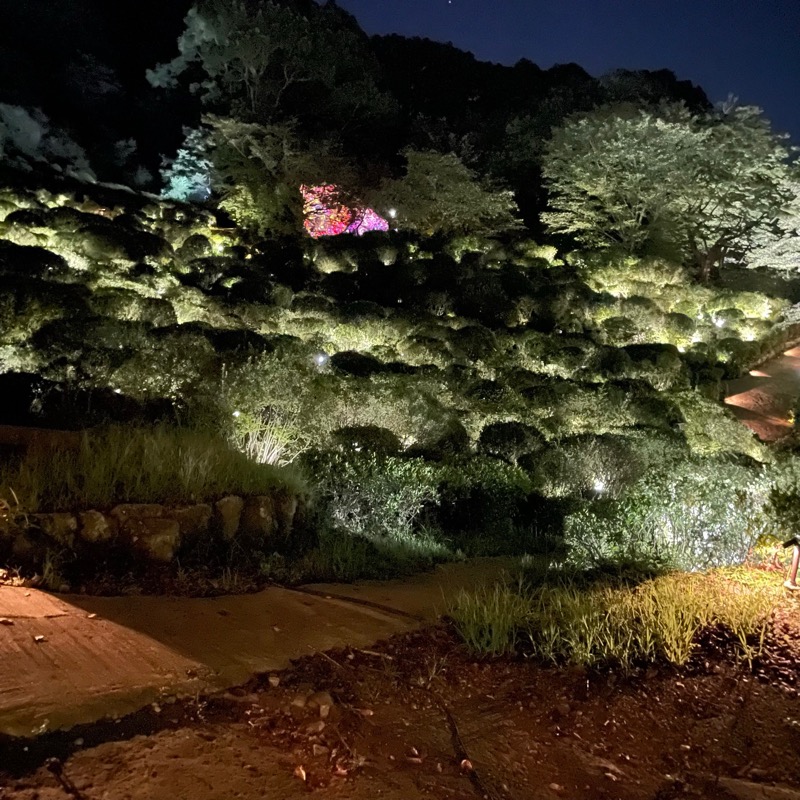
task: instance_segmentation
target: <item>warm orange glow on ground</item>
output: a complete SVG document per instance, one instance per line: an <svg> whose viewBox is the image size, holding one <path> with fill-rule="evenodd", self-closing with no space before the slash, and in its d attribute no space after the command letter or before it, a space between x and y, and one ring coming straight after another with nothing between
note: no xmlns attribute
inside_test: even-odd
<svg viewBox="0 0 800 800"><path fill-rule="evenodd" d="M793 428L792 415L794 404L800 395L800 347L794 347L777 356L738 379L728 382L725 402L742 422L754 431L762 441L774 441L786 435Z"/></svg>

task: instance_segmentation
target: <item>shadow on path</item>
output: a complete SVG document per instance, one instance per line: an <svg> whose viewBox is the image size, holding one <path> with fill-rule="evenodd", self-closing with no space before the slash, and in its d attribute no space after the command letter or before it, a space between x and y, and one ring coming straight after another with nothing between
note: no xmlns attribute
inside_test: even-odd
<svg viewBox="0 0 800 800"><path fill-rule="evenodd" d="M194 695L242 684L256 674L287 668L292 660L312 653L346 646L367 647L384 638L436 620L460 588L474 588L497 578L514 563L507 559L479 559L473 562L444 565L431 573L405 581L312 586L308 592L272 587L255 594L212 598L55 596L32 589L0 585L0 734L24 736L129 713L164 697Z"/></svg>

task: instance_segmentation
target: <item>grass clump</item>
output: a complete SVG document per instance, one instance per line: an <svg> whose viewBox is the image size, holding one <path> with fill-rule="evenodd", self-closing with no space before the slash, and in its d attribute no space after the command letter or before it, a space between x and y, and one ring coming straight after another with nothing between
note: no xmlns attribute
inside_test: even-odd
<svg viewBox="0 0 800 800"><path fill-rule="evenodd" d="M124 502L179 504L207 501L229 494L254 495L276 487L287 487L298 493L303 489L300 479L288 469L256 463L234 450L223 440L212 435L191 430L162 427L147 428L110 427L103 430L85 432L75 447L32 447L23 455L0 464L0 499L26 512L69 511L88 508L105 508Z"/></svg>
<svg viewBox="0 0 800 800"><path fill-rule="evenodd" d="M450 612L459 634L472 652L494 656L512 654L516 649L520 639L527 627L530 610L528 599L520 594L511 584L504 582L472 593L462 590L456 597L455 605Z"/></svg>
<svg viewBox="0 0 800 800"><path fill-rule="evenodd" d="M745 581L741 572L720 570L707 573L673 573L645 581L636 586L600 585L585 587L567 581L561 585L543 585L532 588L504 583L474 594L461 593L450 612L458 631L471 651L491 655L522 651L545 662L589 665L614 664L626 669L645 662L665 661L675 665L687 664L702 632L718 629L734 639L740 656L750 663L761 652L773 608L778 600L778 589Z"/></svg>

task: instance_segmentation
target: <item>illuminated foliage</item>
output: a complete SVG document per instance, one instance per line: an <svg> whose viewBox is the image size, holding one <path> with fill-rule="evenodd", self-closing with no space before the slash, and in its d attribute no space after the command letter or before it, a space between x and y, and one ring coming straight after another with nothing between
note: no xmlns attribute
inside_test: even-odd
<svg viewBox="0 0 800 800"><path fill-rule="evenodd" d="M225 118L209 117L205 120L211 126L213 147L211 154L216 181L215 186L223 197L219 205L229 213L238 224L247 229L260 232L291 233L299 231L302 223L302 205L300 195L296 188L309 165L301 151L291 128L285 125L264 126Z"/></svg>
<svg viewBox="0 0 800 800"><path fill-rule="evenodd" d="M491 186L479 180L473 172L465 166L455 154L443 154L430 151L426 152L408 149L405 153L407 163L406 174L402 178L384 181L372 205L397 214L398 227L429 235L439 232L451 234L466 233L489 234L515 228L520 224L515 215L517 210L512 192Z"/></svg>
<svg viewBox="0 0 800 800"><path fill-rule="evenodd" d="M184 127L184 144L178 151L174 159L165 160L161 172L165 185L162 197L187 202L196 202L208 199L211 193L211 162L208 157L208 136L206 130Z"/></svg>
<svg viewBox="0 0 800 800"><path fill-rule="evenodd" d="M569 121L554 134L543 163L543 173L549 185L551 211L542 216L552 232L572 235L580 242L591 247L618 246L628 254L654 251L677 254L695 267L700 280L708 280L713 269L719 267L730 253L749 250L757 233L770 226L788 198L785 186L788 150L756 107L738 107L700 116L691 115L685 107L672 104L651 112L622 107L602 109Z"/></svg>
<svg viewBox="0 0 800 800"><path fill-rule="evenodd" d="M800 175L793 179L786 182L787 195L792 195L772 226L768 229L758 231L754 239L754 247L747 259L748 265L752 267L765 267L790 272L800 271Z"/></svg>
<svg viewBox="0 0 800 800"><path fill-rule="evenodd" d="M586 507L566 518L565 537L570 550L569 561L582 568L608 566L654 569L664 567L693 570L743 563L750 549L768 527L763 511L768 495L769 484L764 475L738 464L722 460L706 460L692 459L673 464L668 471L652 470L623 498Z"/></svg>
<svg viewBox="0 0 800 800"><path fill-rule="evenodd" d="M308 234L314 238L326 236L334 236L344 233L362 235L369 231L388 231L389 223L370 208L349 207L344 203L339 188L332 184L313 186L301 185L300 189L303 199L304 228Z"/></svg>

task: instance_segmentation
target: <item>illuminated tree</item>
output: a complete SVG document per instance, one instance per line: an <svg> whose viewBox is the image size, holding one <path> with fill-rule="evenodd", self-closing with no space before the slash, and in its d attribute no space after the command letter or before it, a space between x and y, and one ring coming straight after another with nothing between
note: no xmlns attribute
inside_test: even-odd
<svg viewBox="0 0 800 800"><path fill-rule="evenodd" d="M334 186L355 186L355 178L346 161L331 152L324 144L315 146L301 144L291 125L282 123L263 125L242 122L232 119L209 116L203 119L211 130L211 160L213 164L214 187L221 195L220 207L228 211L239 225L260 234L295 234L301 232L306 217L301 186L328 185L322 182L329 179L332 186L328 197L333 203L336 193Z"/></svg>
<svg viewBox="0 0 800 800"><path fill-rule="evenodd" d="M405 177L384 181L371 205L383 213L395 218L398 226L428 235L436 233L463 233L490 234L515 228L521 224L515 216L516 206L511 191L499 189L479 180L455 155L426 151L406 150L405 155L407 164Z"/></svg>
<svg viewBox="0 0 800 800"><path fill-rule="evenodd" d="M340 188L332 184L313 186L300 185L300 189L303 199L304 228L308 234L314 238L339 235L345 233L361 235L370 231L388 231L389 226L387 221L381 217L372 208L365 208L351 201L346 201Z"/></svg>
<svg viewBox="0 0 800 800"><path fill-rule="evenodd" d="M306 17L285 5L265 0L250 2L219 0L200 0L185 17L185 29L178 40L179 56L148 71L146 76L152 85L165 88L177 86L181 78L195 65L200 67L205 79L189 87L212 107L224 113L246 121L268 122L303 113L303 98L297 96L298 90L305 89L313 95L315 116L334 116L345 128L359 116L378 116L392 111L392 102L376 87L377 66L363 39L343 24L334 9L312 7Z"/></svg>
<svg viewBox="0 0 800 800"><path fill-rule="evenodd" d="M212 166L209 156L208 132L201 128L192 129L184 127L184 143L174 158L170 160L165 159L161 173L165 186L162 197L187 202L194 202L208 199L211 194L211 174Z"/></svg>
<svg viewBox="0 0 800 800"><path fill-rule="evenodd" d="M754 237L753 248L747 259L748 267L765 267L790 272L800 272L800 179L795 178L786 182L785 187L789 200L769 229L759 229Z"/></svg>
<svg viewBox="0 0 800 800"><path fill-rule="evenodd" d="M748 252L758 232L768 229L786 201L787 148L755 107L737 107L699 116L691 114L683 105L663 105L657 112L637 110L627 107L605 108L567 122L555 134L546 151L542 170L550 188L550 211L542 216L552 232L572 235L578 242L591 247L617 246L634 255L655 249L674 251L696 268L699 279L707 280L731 252Z"/></svg>
<svg viewBox="0 0 800 800"><path fill-rule="evenodd" d="M628 253L641 252L647 243L674 224L672 211L676 192L676 154L687 150L692 144L689 116L680 108L670 120L628 107L604 109L571 120L556 131L545 152L543 172L550 189L550 211L542 216L552 233L569 234L582 244L594 248L616 246Z"/></svg>

